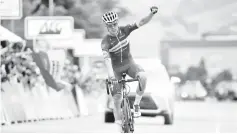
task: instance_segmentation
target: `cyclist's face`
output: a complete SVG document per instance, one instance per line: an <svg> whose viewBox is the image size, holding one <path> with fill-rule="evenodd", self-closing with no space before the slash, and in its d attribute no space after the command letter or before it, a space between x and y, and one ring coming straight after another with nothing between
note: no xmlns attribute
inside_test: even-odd
<svg viewBox="0 0 237 134"><path fill-rule="evenodd" d="M119 29L118 24L118 22L113 22L115 23L108 24L106 25L109 33L113 35L117 35Z"/></svg>

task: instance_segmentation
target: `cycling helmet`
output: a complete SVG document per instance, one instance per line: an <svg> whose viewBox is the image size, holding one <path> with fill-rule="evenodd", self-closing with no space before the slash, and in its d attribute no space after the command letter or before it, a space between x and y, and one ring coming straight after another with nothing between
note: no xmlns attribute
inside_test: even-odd
<svg viewBox="0 0 237 134"><path fill-rule="evenodd" d="M118 20L118 16L116 12L112 11L108 12L106 12L102 17L102 19L106 24L111 23L112 23Z"/></svg>

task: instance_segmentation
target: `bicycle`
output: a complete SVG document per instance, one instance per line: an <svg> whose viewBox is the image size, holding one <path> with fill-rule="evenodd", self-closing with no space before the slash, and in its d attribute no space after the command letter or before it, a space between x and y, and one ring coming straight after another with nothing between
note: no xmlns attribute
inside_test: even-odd
<svg viewBox="0 0 237 134"><path fill-rule="evenodd" d="M117 81L119 82L117 83L121 83L122 85L121 94L122 92L122 100L121 105L122 115L121 113L122 117L122 129L124 133L133 133L134 131L134 119L133 112L131 112L131 109L128 97L128 95L130 91L127 91L128 88L126 88L126 83L129 82L139 81L139 79L138 78L134 79L127 79L127 80L125 79L126 75L126 73L123 73L122 75L122 79ZM106 87L108 96L110 94L110 90L109 86L111 83L107 78L106 81Z"/></svg>

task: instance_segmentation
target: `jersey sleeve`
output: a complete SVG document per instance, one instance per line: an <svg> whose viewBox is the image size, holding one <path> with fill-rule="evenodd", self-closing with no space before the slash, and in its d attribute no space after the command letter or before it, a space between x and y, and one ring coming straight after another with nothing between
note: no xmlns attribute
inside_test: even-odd
<svg viewBox="0 0 237 134"><path fill-rule="evenodd" d="M106 37L102 40L101 45L101 47L104 59L105 58L106 60L106 58L110 58L109 49L109 45L107 41L107 37Z"/></svg>
<svg viewBox="0 0 237 134"><path fill-rule="evenodd" d="M106 36L101 42L101 47L102 51L108 51L109 53L109 46L107 41L106 40Z"/></svg>
<svg viewBox="0 0 237 134"><path fill-rule="evenodd" d="M137 29L138 29L138 25L135 23L131 24L127 24L129 25L125 26L125 28L129 35L132 31L133 31Z"/></svg>

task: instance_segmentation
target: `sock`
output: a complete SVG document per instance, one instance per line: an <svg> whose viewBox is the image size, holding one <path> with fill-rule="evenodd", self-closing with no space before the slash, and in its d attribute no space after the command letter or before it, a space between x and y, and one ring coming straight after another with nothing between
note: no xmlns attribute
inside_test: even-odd
<svg viewBox="0 0 237 134"><path fill-rule="evenodd" d="M115 123L117 125L118 129L119 132L123 132L122 127L122 120L116 120Z"/></svg>
<svg viewBox="0 0 237 134"><path fill-rule="evenodd" d="M136 93L135 102L134 100L134 105L139 105L142 98L142 94L141 96L137 94Z"/></svg>
<svg viewBox="0 0 237 134"><path fill-rule="evenodd" d="M119 125L123 124L122 123L122 120L116 120L115 123Z"/></svg>

